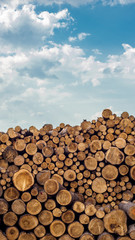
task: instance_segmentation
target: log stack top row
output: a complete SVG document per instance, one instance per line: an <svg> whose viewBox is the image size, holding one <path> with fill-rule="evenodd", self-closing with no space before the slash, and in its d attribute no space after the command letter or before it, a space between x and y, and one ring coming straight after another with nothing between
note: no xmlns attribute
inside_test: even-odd
<svg viewBox="0 0 135 240"><path fill-rule="evenodd" d="M112 240L117 239L122 240L135 239L135 167L135 118L124 111L119 117L109 109L104 109L101 116L96 120L89 121L85 120L78 126L73 127L67 124L61 123L58 127L54 128L51 124L46 124L39 130L33 126L28 129L22 129L19 125L14 128L9 128L6 133L0 131L0 239L19 240L33 240L37 239L44 240L70 240L74 239L85 240Z"/></svg>

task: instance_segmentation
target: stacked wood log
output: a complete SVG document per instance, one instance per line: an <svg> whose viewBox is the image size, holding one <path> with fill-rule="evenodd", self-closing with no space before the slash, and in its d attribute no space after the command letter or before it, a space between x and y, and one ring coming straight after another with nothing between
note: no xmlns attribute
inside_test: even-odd
<svg viewBox="0 0 135 240"><path fill-rule="evenodd" d="M19 125L14 128L9 128L6 133L0 132L0 240L10 239L11 240L34 240L38 239L43 240L71 240L75 239L82 240L91 240L95 239L100 240L122 240L135 239L135 177L135 118L124 111L119 118L115 113L114 115L110 109L104 109L101 116L96 120L89 121L85 120L78 126L73 127L67 124L61 123L58 127L54 128L51 124L46 124L39 130L33 126L28 129L22 129Z"/></svg>

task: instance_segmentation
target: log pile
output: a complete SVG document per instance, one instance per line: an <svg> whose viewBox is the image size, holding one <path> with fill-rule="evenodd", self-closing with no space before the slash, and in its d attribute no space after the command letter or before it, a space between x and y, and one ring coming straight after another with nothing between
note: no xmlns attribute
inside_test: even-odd
<svg viewBox="0 0 135 240"><path fill-rule="evenodd" d="M102 113L102 117L91 121L84 120L80 126L72 126L62 123L54 129L51 124L46 124L39 130L33 126L28 129L23 129L19 126L8 129L7 133L1 132L0 135L0 240L34 240L38 239L43 240L71 240L75 239L82 240L124 240L135 239L135 177L135 117L124 112L119 117L109 109L105 109Z"/></svg>

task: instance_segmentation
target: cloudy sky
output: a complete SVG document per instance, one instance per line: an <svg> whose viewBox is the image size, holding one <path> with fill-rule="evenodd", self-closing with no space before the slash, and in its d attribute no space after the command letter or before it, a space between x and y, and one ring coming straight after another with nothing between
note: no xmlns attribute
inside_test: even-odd
<svg viewBox="0 0 135 240"><path fill-rule="evenodd" d="M111 108L113 112L120 114L124 111L128 111L131 114L135 115L135 36L135 0L29 0L0 0L0 127L1 131L6 131L10 127L14 127L18 124L23 128L33 125L40 129L46 123L51 123L56 127L62 122L74 125L79 124L84 119L96 119L101 113L104 108Z"/></svg>

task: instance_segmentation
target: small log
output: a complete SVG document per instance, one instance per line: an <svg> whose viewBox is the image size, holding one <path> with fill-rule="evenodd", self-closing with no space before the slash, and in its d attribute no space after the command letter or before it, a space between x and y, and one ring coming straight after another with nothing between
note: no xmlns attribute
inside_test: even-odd
<svg viewBox="0 0 135 240"><path fill-rule="evenodd" d="M26 230L31 230L35 228L38 224L38 220L37 217L33 216L29 214L24 214L26 215L22 215L19 220L19 227L20 225L21 229Z"/></svg>
<svg viewBox="0 0 135 240"><path fill-rule="evenodd" d="M26 146L26 153L31 156L32 154L32 156L36 154L37 150L37 147L35 143L28 143Z"/></svg>
<svg viewBox="0 0 135 240"><path fill-rule="evenodd" d="M34 199L30 200L27 204L27 207L26 208L28 213L32 215L36 215L40 213L42 209L42 206L40 202L36 199Z"/></svg>
<svg viewBox="0 0 135 240"><path fill-rule="evenodd" d="M31 194L29 192L25 192L21 194L23 195L21 197L22 201L26 202L30 201L31 197Z"/></svg>
<svg viewBox="0 0 135 240"><path fill-rule="evenodd" d="M121 164L124 160L124 156L123 152L118 149L119 148L114 147L110 147L108 151L106 152L106 156L105 157L107 161L113 165L117 165Z"/></svg>
<svg viewBox="0 0 135 240"><path fill-rule="evenodd" d="M11 146L7 146L9 147L6 147L3 153L3 158L10 163L13 163L15 158L18 154L16 150L12 148L14 147Z"/></svg>
<svg viewBox="0 0 135 240"><path fill-rule="evenodd" d="M105 182L104 178L100 177L98 177L94 179L92 183L92 190L97 193L102 193L106 192L107 188L106 181Z"/></svg>
<svg viewBox="0 0 135 240"><path fill-rule="evenodd" d="M135 146L131 144L130 144L126 145L126 146L124 150L124 153L129 156L133 156L135 153Z"/></svg>
<svg viewBox="0 0 135 240"><path fill-rule="evenodd" d="M20 170L14 174L13 178L13 182L16 188L20 191L25 191L29 189L34 183L34 179L31 173L28 171L24 169L22 169Z"/></svg>
<svg viewBox="0 0 135 240"><path fill-rule="evenodd" d="M101 142L100 140L99 140L93 140L90 145L90 151L93 153L97 153L95 152L101 150L102 147Z"/></svg>
<svg viewBox="0 0 135 240"><path fill-rule="evenodd" d="M21 234L19 236L18 240L37 240L36 236L32 233L21 232Z"/></svg>
<svg viewBox="0 0 135 240"><path fill-rule="evenodd" d="M11 206L12 211L16 214L19 215L21 215L25 212L26 208L25 204L21 199L17 199L14 201L13 202Z"/></svg>
<svg viewBox="0 0 135 240"><path fill-rule="evenodd" d="M14 160L14 164L17 166L22 166L24 163L24 157L21 155L19 155L15 157Z"/></svg>
<svg viewBox="0 0 135 240"><path fill-rule="evenodd" d="M135 166L134 166L132 167L131 167L130 171L130 175L133 180L135 180Z"/></svg>
<svg viewBox="0 0 135 240"><path fill-rule="evenodd" d="M44 226L43 225L39 225L34 229L34 233L38 239L39 238L44 237L46 233L46 230Z"/></svg>
<svg viewBox="0 0 135 240"><path fill-rule="evenodd" d="M91 234L87 232L86 232L78 239L81 240L94 240L94 236Z"/></svg>
<svg viewBox="0 0 135 240"><path fill-rule="evenodd" d="M97 240L114 240L114 237L110 234L106 232L103 232L102 234L98 236Z"/></svg>
<svg viewBox="0 0 135 240"><path fill-rule="evenodd" d="M75 201L72 207L74 211L78 213L82 213L85 209L85 205L81 202L80 201L76 201L76 203Z"/></svg>
<svg viewBox="0 0 135 240"><path fill-rule="evenodd" d="M128 233L131 238L131 239L135 240L135 224L133 224L129 226Z"/></svg>
<svg viewBox="0 0 135 240"><path fill-rule="evenodd" d="M79 217L79 222L84 225L89 223L90 219L88 215L84 214L81 214Z"/></svg>
<svg viewBox="0 0 135 240"><path fill-rule="evenodd" d="M42 148L42 154L46 157L51 157L53 155L54 151L52 147L46 146Z"/></svg>
<svg viewBox="0 0 135 240"><path fill-rule="evenodd" d="M6 189L4 193L4 198L8 201L12 201L19 198L19 192L16 188L12 187L10 187Z"/></svg>
<svg viewBox="0 0 135 240"><path fill-rule="evenodd" d="M97 218L92 218L94 219L90 220L88 227L88 229L90 232L91 233L94 235L99 235L103 233L104 229L104 224L102 220Z"/></svg>
<svg viewBox="0 0 135 240"><path fill-rule="evenodd" d="M24 150L26 146L26 144L24 140L22 139L17 139L15 142L15 149L20 152L24 151Z"/></svg>
<svg viewBox="0 0 135 240"><path fill-rule="evenodd" d="M107 119L112 115L112 111L109 109L104 109L102 113L102 117L105 119Z"/></svg>
<svg viewBox="0 0 135 240"><path fill-rule="evenodd" d="M75 217L75 215L73 211L72 210L68 210L62 214L62 218L61 216L63 222L67 224L72 223L74 221Z"/></svg>
<svg viewBox="0 0 135 240"><path fill-rule="evenodd" d="M16 223L18 219L15 213L11 211L7 212L3 217L3 221L5 225L10 226L14 226Z"/></svg>
<svg viewBox="0 0 135 240"><path fill-rule="evenodd" d="M47 226L51 224L53 220L53 216L52 212L47 210L43 210L43 212L42 210L38 216L39 221L43 226Z"/></svg>
<svg viewBox="0 0 135 240"><path fill-rule="evenodd" d="M67 234L65 234L58 239L60 240L75 240Z"/></svg>
<svg viewBox="0 0 135 240"><path fill-rule="evenodd" d="M110 181L116 179L118 176L118 171L116 167L112 165L108 164L110 165L107 165L103 168L102 173L103 178L105 178L105 179Z"/></svg>
<svg viewBox="0 0 135 240"><path fill-rule="evenodd" d="M52 199L48 199L45 203L45 207L46 209L51 211L52 210L56 207L56 202Z"/></svg>
<svg viewBox="0 0 135 240"><path fill-rule="evenodd" d="M96 169L97 167L97 162L96 158L89 156L84 160L85 167L89 170L91 170L91 171Z"/></svg>
<svg viewBox="0 0 135 240"><path fill-rule="evenodd" d="M75 238L79 238L81 235L82 237L82 235L84 231L84 226L80 223L77 221L74 222L68 225L68 233L71 237Z"/></svg>
<svg viewBox="0 0 135 240"><path fill-rule="evenodd" d="M56 174L53 174L52 179L54 179L61 185L63 185L63 179L60 175Z"/></svg>
<svg viewBox="0 0 135 240"><path fill-rule="evenodd" d="M49 195L55 195L59 190L59 185L57 181L53 179L50 179L46 181L44 187L45 192Z"/></svg>
<svg viewBox="0 0 135 240"><path fill-rule="evenodd" d="M65 232L66 228L65 224L61 221L60 220L56 220L52 222L50 226L50 230L51 234L55 237L59 237L63 235Z"/></svg>
<svg viewBox="0 0 135 240"><path fill-rule="evenodd" d="M44 159L43 156L40 152L36 152L33 156L33 162L37 165L43 164L42 163Z"/></svg>
<svg viewBox="0 0 135 240"><path fill-rule="evenodd" d="M64 189L62 190L61 190L57 193L56 198L56 200L60 205L65 206L69 205L71 203L72 199L71 193L68 191Z"/></svg>
<svg viewBox="0 0 135 240"><path fill-rule="evenodd" d="M122 201L121 203L120 201L119 208L125 211L129 217L133 220L135 220L135 203L127 201Z"/></svg>
<svg viewBox="0 0 135 240"><path fill-rule="evenodd" d="M7 240L7 236L6 238L5 233L4 235L0 229L0 239L3 240Z"/></svg>
<svg viewBox="0 0 135 240"><path fill-rule="evenodd" d="M7 213L8 209L8 204L6 200L2 198L0 198L0 215Z"/></svg>
<svg viewBox="0 0 135 240"><path fill-rule="evenodd" d="M66 180L70 182L75 180L76 179L76 175L75 171L74 171L70 169L64 172L64 176L65 180Z"/></svg>
<svg viewBox="0 0 135 240"><path fill-rule="evenodd" d="M50 179L51 175L50 171L48 170L43 170L37 174L36 177L37 181L40 185L44 185L47 180Z"/></svg>
<svg viewBox="0 0 135 240"><path fill-rule="evenodd" d="M16 240L18 238L19 234L19 230L15 227L10 227L6 229L6 235L9 240Z"/></svg>
<svg viewBox="0 0 135 240"><path fill-rule="evenodd" d="M47 198L47 194L44 190L40 190L37 196L37 200L42 203L46 202Z"/></svg>
<svg viewBox="0 0 135 240"><path fill-rule="evenodd" d="M97 211L94 205L92 204L87 204L85 208L85 213L87 216L91 216L95 215L96 211Z"/></svg>
<svg viewBox="0 0 135 240"><path fill-rule="evenodd" d="M109 213L105 215L104 220L104 225L106 229L109 233L115 233L121 236L124 236L127 232L127 217L124 211L117 209L119 210L114 210Z"/></svg>

